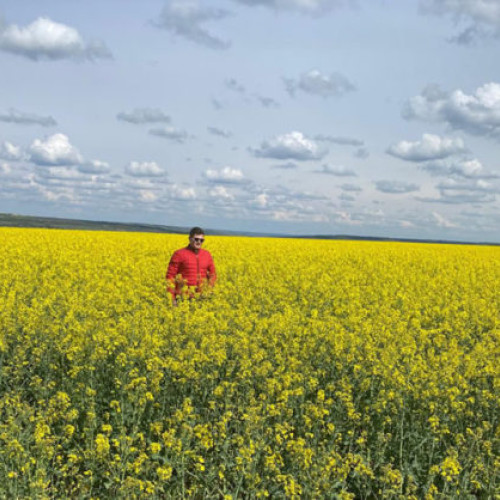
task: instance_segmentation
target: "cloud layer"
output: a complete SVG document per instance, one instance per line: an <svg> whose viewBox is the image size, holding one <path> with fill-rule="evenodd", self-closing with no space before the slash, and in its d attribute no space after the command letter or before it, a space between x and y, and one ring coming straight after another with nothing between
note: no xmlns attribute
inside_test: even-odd
<svg viewBox="0 0 500 500"><path fill-rule="evenodd" d="M498 233L500 200L500 168L497 152L500 135L500 81L495 76L496 40L482 40L481 50L443 43L452 33L464 44L495 33L499 26L499 0L426 0L398 5L398 30L388 32L395 14L379 3L351 0L162 0L153 10L127 2L120 3L120 13L106 2L94 2L92 8L73 2L49 2L41 12L38 2L10 2L9 15L14 21L0 23L0 58L3 62L0 120L0 211L41 213L67 212L75 217L171 223L289 234L346 234L351 229L361 234L432 238L452 235L458 239L484 240ZM97 36L113 44L115 64L86 64L107 56L105 46L91 41ZM434 19L419 16L417 5Z"/></svg>

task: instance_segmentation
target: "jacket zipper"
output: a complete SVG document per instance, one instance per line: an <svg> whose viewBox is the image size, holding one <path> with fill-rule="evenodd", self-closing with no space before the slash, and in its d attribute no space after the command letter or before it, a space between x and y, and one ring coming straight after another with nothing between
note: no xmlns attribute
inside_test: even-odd
<svg viewBox="0 0 500 500"><path fill-rule="evenodd" d="M196 254L197 268L197 274L196 281L196 285L199 286L201 280L200 279L200 271L199 258L199 254Z"/></svg>

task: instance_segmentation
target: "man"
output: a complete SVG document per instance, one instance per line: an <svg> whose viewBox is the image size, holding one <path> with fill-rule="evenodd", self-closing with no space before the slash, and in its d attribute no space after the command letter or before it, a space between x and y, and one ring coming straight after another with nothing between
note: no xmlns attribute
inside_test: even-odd
<svg viewBox="0 0 500 500"><path fill-rule="evenodd" d="M172 304L176 307L178 296L184 296L193 297L193 292L200 293L214 286L216 279L216 272L214 263L210 252L201 248L205 238L203 229L199 227L193 227L189 234L189 245L174 252L169 263L166 275L167 283L167 291L172 295Z"/></svg>

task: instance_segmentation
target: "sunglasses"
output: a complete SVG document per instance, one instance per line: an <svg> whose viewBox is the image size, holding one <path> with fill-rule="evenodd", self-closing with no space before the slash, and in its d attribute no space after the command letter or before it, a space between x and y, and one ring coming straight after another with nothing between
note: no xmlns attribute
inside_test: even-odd
<svg viewBox="0 0 500 500"><path fill-rule="evenodd" d="M193 238L195 242L198 242L203 243L205 241L204 238L195 238L197 237Z"/></svg>

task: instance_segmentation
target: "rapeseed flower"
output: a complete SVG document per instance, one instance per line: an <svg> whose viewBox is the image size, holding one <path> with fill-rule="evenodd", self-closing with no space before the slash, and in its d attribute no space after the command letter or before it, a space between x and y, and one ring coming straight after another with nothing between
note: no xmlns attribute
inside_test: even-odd
<svg viewBox="0 0 500 500"><path fill-rule="evenodd" d="M206 241L218 267L219 280L208 300L186 300L173 309L165 292L164 271L172 252L184 243L178 235L14 229L0 228L0 461L0 497L13 498L150 498L240 498L243 494L260 498L493 498L499 492L499 439L500 251L498 247L476 246L213 237Z"/></svg>

